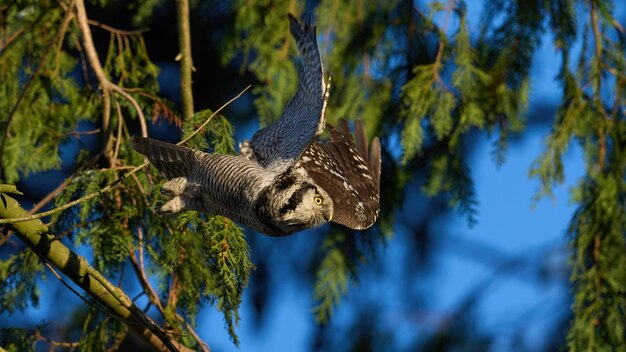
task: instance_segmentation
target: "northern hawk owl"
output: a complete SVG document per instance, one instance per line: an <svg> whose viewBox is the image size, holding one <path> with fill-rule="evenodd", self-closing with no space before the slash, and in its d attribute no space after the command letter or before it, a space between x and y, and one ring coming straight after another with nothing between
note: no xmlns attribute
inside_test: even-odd
<svg viewBox="0 0 626 352"><path fill-rule="evenodd" d="M133 137L133 148L145 156L169 181L162 186L162 192L173 197L159 209L159 213L175 213L186 210L194 210L228 217L259 232L274 236L282 236L333 221L354 229L366 229L376 221L379 210L379 185L381 166L379 138L374 138L369 149L361 121L355 121L355 139L351 136L347 121L340 119L338 129L326 123L325 112L329 94L329 85L325 84L323 68L317 44L315 27L308 20L302 25L289 14L289 26L302 58L297 90L277 121L255 133L250 142L246 141L241 145L239 155L227 155L197 151L184 147L141 137ZM330 137L327 141L316 140L327 126Z"/></svg>

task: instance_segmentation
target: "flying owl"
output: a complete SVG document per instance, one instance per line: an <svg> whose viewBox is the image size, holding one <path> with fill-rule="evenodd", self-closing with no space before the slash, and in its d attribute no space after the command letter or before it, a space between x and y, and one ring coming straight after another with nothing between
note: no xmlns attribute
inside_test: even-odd
<svg viewBox="0 0 626 352"><path fill-rule="evenodd" d="M325 83L324 74L316 39L316 29L308 20L302 25L289 14L289 27L302 57L297 90L276 122L258 131L240 146L240 155L228 155L203 152L172 144L141 137L133 137L133 148L144 156L169 180L162 187L162 192L172 198L156 211L160 213L175 213L187 210L201 211L210 215L222 215L260 232L273 236L284 236L331 221L339 223L353 229L366 229L376 221L379 211L379 185L381 168L380 143L376 137L368 148L362 123L355 121L355 139L351 134L347 122L341 119L337 129L325 122L325 112L329 94L329 85ZM330 138L326 142L317 139L327 127Z"/></svg>

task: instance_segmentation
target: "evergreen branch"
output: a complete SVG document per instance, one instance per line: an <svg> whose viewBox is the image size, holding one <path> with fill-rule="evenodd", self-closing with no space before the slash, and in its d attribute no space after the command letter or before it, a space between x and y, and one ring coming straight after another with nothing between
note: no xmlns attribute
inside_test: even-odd
<svg viewBox="0 0 626 352"><path fill-rule="evenodd" d="M35 20L31 22L28 29L22 28L17 29L16 31L11 34L0 43L0 58L9 51L10 46L16 42L20 37L27 33L31 32L39 23L44 17L45 12L44 14L43 10Z"/></svg>
<svg viewBox="0 0 626 352"><path fill-rule="evenodd" d="M149 165L149 162L146 162L141 165L136 167L132 170L103 188L98 191L53 209L52 210L18 218L6 218L0 219L0 224L21 222L38 219L55 214L79 204L97 197L100 195L109 191L119 184L121 181L137 172L148 165Z"/></svg>
<svg viewBox="0 0 626 352"><path fill-rule="evenodd" d="M42 208L47 204L54 199L55 196L65 189L72 179L78 176L79 172L85 168L88 168L95 164L102 155L102 153L98 153L97 155L88 162L85 166L78 169L73 172L71 176L67 178L53 190L49 193L32 207L29 211L31 215L35 213Z"/></svg>
<svg viewBox="0 0 626 352"><path fill-rule="evenodd" d="M115 187L126 178L133 175L138 171L150 164L147 161L138 166L103 188L97 191L73 201L45 212L34 214L30 216L25 216L17 218L6 218L0 219L0 224L14 223L38 219L55 214L79 204L97 197L100 195L109 191ZM206 121L185 139L177 143L178 146L184 144L191 138L202 131L202 130L212 119L215 116L231 103L238 98L252 86L250 84L236 96L228 101L209 116Z"/></svg>
<svg viewBox="0 0 626 352"><path fill-rule="evenodd" d="M52 50L53 46L62 39L67 31L67 29L72 16L71 8L72 9L76 0L72 0L67 11L66 11L56 36L49 42L32 74L28 78L24 84L24 86L18 98L3 123L4 133L1 141L0 142L0 178L5 179L3 164L4 149L6 142L10 134L10 125L22 101L30 89L34 80L39 74L40 70L44 66L49 54L54 50Z"/></svg>
<svg viewBox="0 0 626 352"><path fill-rule="evenodd" d="M104 156L110 158L112 140L110 132L110 116L111 104L110 87L111 83L107 78L104 70L100 62L91 33L85 8L84 0L76 0L76 18L79 29L82 35L84 51L86 52L87 58L91 67L94 72L102 90L103 108L103 115L102 119L103 133L105 139L104 148Z"/></svg>
<svg viewBox="0 0 626 352"><path fill-rule="evenodd" d="M189 4L188 0L176 0L177 8L178 35L179 45L179 53L177 58L180 58L181 64L181 99L183 107L183 119L191 118L194 113L194 109L192 85L192 73L193 67L191 47L191 39L189 17Z"/></svg>
<svg viewBox="0 0 626 352"><path fill-rule="evenodd" d="M107 308L114 315L124 320L126 324L154 348L160 351L191 351L187 347L172 339L159 328L157 324L132 302L126 294L111 283L99 272L89 265L86 259L73 252L50 233L48 227L38 220L16 223L11 225L20 239L30 248L47 262L61 271L75 283L83 289L98 302ZM24 217L27 213L14 198L4 196L6 203L0 206L0 218L9 218Z"/></svg>

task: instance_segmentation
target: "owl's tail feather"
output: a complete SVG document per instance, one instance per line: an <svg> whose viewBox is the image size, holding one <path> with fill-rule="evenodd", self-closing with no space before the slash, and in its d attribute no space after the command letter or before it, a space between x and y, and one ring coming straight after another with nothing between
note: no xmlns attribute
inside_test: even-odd
<svg viewBox="0 0 626 352"><path fill-rule="evenodd" d="M146 156L151 163L168 179L179 177L190 176L196 161L195 152L191 149L173 144L139 136L134 136L132 140L132 147L138 152Z"/></svg>

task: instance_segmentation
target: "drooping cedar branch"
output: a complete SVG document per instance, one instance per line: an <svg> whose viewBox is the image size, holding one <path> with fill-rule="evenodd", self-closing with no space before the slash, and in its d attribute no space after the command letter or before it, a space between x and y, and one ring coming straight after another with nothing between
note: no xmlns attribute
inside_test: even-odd
<svg viewBox="0 0 626 352"><path fill-rule="evenodd" d="M111 283L99 272L87 263L86 259L73 252L58 240L39 219L16 223L11 225L18 237L29 247L47 262L58 269L79 286L94 299L107 308L112 315L122 320L134 331L158 351L191 351L159 328L157 324L132 302L130 298L121 290ZM22 208L17 201L5 193L1 195L3 200L0 204L0 218L24 217L29 213Z"/></svg>

